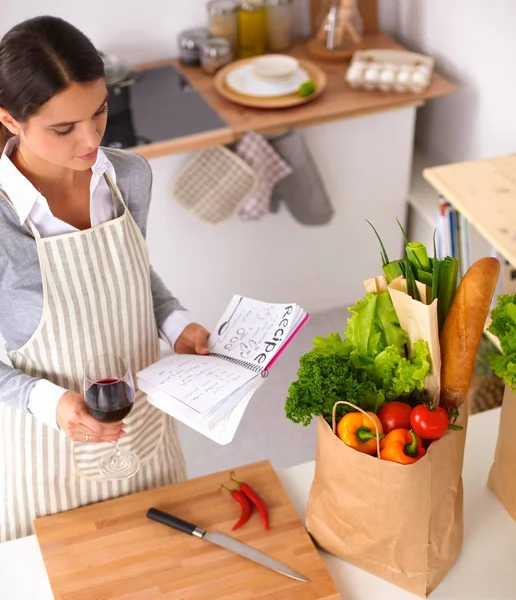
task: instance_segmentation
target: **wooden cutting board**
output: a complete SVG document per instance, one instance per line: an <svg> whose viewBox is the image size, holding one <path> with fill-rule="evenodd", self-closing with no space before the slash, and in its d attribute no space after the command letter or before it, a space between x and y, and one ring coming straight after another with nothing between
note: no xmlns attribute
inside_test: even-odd
<svg viewBox="0 0 516 600"><path fill-rule="evenodd" d="M92 505L67 512L38 519L34 523L37 536L54 595L57 600L143 600L159 598L178 600L288 600L336 600L340 598L318 554L274 470L267 460L235 469L236 477L249 483L262 495L270 510L270 531L265 531L258 514L254 513L248 523L234 533L230 528L238 520L240 508L228 493L220 490L220 484L232 485L227 471ZM290 566L310 579L312 583L301 583L263 567L208 542L176 531L146 518L146 511L151 507L158 508L191 522L204 529L228 534Z"/></svg>

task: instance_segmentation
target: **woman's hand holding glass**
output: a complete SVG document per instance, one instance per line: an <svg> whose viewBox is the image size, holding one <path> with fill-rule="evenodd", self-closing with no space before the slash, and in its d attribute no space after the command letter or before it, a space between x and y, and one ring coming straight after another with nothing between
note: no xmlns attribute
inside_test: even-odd
<svg viewBox="0 0 516 600"><path fill-rule="evenodd" d="M57 423L61 430L74 442L116 442L124 433L124 422L112 423L103 423L93 418L90 414L85 403L85 399L83 395L72 391L68 391L60 399L57 405L56 414Z"/></svg>

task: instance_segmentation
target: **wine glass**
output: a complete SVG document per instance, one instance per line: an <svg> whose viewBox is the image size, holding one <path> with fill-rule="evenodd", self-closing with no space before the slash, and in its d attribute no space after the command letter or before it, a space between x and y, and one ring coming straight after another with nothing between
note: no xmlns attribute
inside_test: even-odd
<svg viewBox="0 0 516 600"><path fill-rule="evenodd" d="M125 360L117 355L105 354L92 358L86 365L84 373L84 394L88 410L92 417L101 422L106 423L120 422L127 416L133 407L135 396L135 387L131 372ZM99 470L106 477L112 479L123 479L131 477L137 473L140 467L140 460L134 452L127 450L121 450L117 440L114 444L114 450L100 459L99 464Z"/></svg>

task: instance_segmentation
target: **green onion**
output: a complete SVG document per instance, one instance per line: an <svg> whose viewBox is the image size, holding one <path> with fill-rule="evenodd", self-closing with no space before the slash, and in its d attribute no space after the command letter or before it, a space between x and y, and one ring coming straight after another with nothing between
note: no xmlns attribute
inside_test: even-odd
<svg viewBox="0 0 516 600"><path fill-rule="evenodd" d="M405 231L403 227L398 219L396 219L397 222L401 230L403 236L405 240L405 243L408 244L409 242L408 238Z"/></svg>
<svg viewBox="0 0 516 600"><path fill-rule="evenodd" d="M434 259L433 263L432 282L432 303L438 296L440 277L441 265L441 261Z"/></svg>
<svg viewBox="0 0 516 600"><path fill-rule="evenodd" d="M366 220L367 222L372 228L379 242L381 247L381 251L382 265L384 266L389 264L389 259L382 241L377 231L370 221Z"/></svg>
<svg viewBox="0 0 516 600"><path fill-rule="evenodd" d="M409 295L414 299L418 301L421 300L418 288L417 287L415 277L410 262L407 257L405 260L405 275L407 283L407 290Z"/></svg>
<svg viewBox="0 0 516 600"><path fill-rule="evenodd" d="M436 230L434 230L433 239L433 246L434 256L431 260L432 270L432 303L438 296L439 283L440 275L440 262L437 258L436 241Z"/></svg>
<svg viewBox="0 0 516 600"><path fill-rule="evenodd" d="M408 242L406 245L406 249L407 257L409 261L417 272L422 271L429 274L431 273L431 266L430 262L425 245L419 242Z"/></svg>
<svg viewBox="0 0 516 600"><path fill-rule="evenodd" d="M458 265L458 261L456 258L446 257L444 260L440 261L437 286L438 308L438 312L439 330L441 330L450 307L455 295L457 287Z"/></svg>
<svg viewBox="0 0 516 600"><path fill-rule="evenodd" d="M395 279L400 276L405 277L405 259L401 259L383 265L382 269L386 277L388 283L391 283Z"/></svg>
<svg viewBox="0 0 516 600"><path fill-rule="evenodd" d="M417 273L417 280L422 283L430 287L432 287L433 281L433 273L429 273L424 271L418 270Z"/></svg>

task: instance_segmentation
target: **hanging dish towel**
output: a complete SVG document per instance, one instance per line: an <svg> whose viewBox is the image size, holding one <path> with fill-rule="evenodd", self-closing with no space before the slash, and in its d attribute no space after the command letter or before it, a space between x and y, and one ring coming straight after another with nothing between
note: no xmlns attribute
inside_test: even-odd
<svg viewBox="0 0 516 600"><path fill-rule="evenodd" d="M279 182L273 191L270 208L271 212L278 212L281 202L284 202L294 218L299 222L305 225L317 226L329 223L334 215L334 211L320 175L301 134L296 131L292 131L269 140L270 144L281 157L291 165L293 171L291 175Z"/></svg>
<svg viewBox="0 0 516 600"><path fill-rule="evenodd" d="M200 221L207 224L218 224L229 219L240 210L251 192L255 189L258 182L257 175L247 163L225 147L219 146L197 152L180 171L173 184L173 194L177 202Z"/></svg>
<svg viewBox="0 0 516 600"><path fill-rule="evenodd" d="M246 199L239 213L240 217L245 220L258 220L270 213L270 203L272 191L276 184L292 173L292 169L288 163L284 161L264 137L254 132L247 132L236 145L236 154L250 166L257 175L258 181L255 187Z"/></svg>

